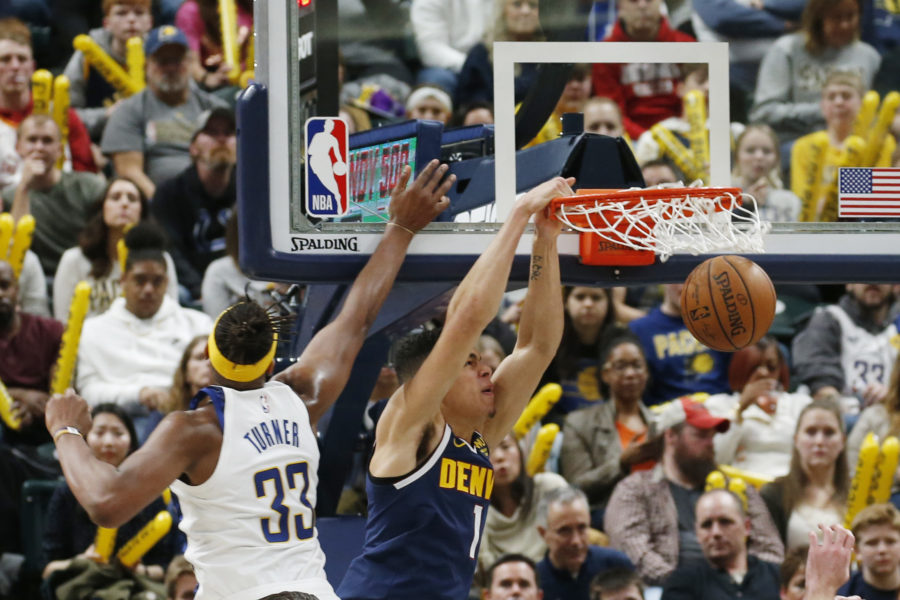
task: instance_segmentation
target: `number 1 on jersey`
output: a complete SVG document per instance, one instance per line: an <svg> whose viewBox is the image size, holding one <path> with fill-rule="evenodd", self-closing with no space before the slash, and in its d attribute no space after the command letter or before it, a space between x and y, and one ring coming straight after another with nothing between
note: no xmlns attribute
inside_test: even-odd
<svg viewBox="0 0 900 600"><path fill-rule="evenodd" d="M474 530L473 539L470 548L470 558L474 559L476 558L475 554L479 541L481 533L481 523L483 511L483 506L479 505L475 505L473 510L474 514Z"/></svg>

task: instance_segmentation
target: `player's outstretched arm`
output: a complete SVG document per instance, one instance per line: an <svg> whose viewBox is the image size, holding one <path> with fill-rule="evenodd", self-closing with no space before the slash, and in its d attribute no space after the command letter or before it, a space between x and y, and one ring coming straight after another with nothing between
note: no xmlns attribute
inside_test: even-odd
<svg viewBox="0 0 900 600"><path fill-rule="evenodd" d="M855 541L852 532L838 525L832 525L827 527L820 523L818 527L823 532L821 544L814 530L808 533L810 544L806 568L806 582L804 600L832 600L839 588L849 579L851 559Z"/></svg>
<svg viewBox="0 0 900 600"><path fill-rule="evenodd" d="M451 299L441 334L435 346L415 375L396 392L388 404L376 430L376 455L373 459L372 472L380 474L409 471L415 464L415 448L421 439L422 427L429 422L439 426L441 402L467 363L479 336L497 312L505 290L517 244L531 216L543 210L552 198L572 194L570 186L574 181L557 177L536 187L521 198L492 242L467 273Z"/></svg>
<svg viewBox="0 0 900 600"><path fill-rule="evenodd" d="M482 433L490 448L496 446L510 431L532 395L544 372L556 353L562 336L563 326L563 309L557 241L562 227L559 221L541 212L535 216L536 234L532 250L528 289L519 323L517 343L512 354L502 361L492 379L494 384L495 414L487 423Z"/></svg>
<svg viewBox="0 0 900 600"><path fill-rule="evenodd" d="M132 518L162 493L170 484L184 473L191 473L213 450L217 459L221 433L214 412L210 410L172 413L163 420L142 447L127 457L118 468L96 458L82 436L59 432L67 427L75 427L86 437L91 427L91 418L87 403L71 389L64 394L53 396L47 404L45 422L50 435L57 436L56 445L59 458L68 485L93 522L104 527L118 527Z"/></svg>
<svg viewBox="0 0 900 600"><path fill-rule="evenodd" d="M289 385L305 401L313 426L335 401L345 387L358 353L393 284L414 234L435 219L450 203L446 195L455 180L453 174L442 182L448 168L434 159L426 166L407 190L407 184L411 175L411 168L405 167L392 194L390 207L391 219L381 240L366 265L357 277L338 316L314 336L295 364L275 377Z"/></svg>

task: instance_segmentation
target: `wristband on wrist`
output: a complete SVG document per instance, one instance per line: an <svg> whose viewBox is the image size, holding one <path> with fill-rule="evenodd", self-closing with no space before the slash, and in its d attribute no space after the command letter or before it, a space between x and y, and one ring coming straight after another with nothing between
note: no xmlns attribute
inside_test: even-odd
<svg viewBox="0 0 900 600"><path fill-rule="evenodd" d="M415 232L408 228L398 223L392 221L388 221L387 225L392 225L400 228L405 231L409 233L410 235L415 236Z"/></svg>
<svg viewBox="0 0 900 600"><path fill-rule="evenodd" d="M83 435L76 427L72 426L67 426L58 430L54 433L53 438L54 443L58 442L59 438L66 434L71 434L79 436L83 439Z"/></svg>

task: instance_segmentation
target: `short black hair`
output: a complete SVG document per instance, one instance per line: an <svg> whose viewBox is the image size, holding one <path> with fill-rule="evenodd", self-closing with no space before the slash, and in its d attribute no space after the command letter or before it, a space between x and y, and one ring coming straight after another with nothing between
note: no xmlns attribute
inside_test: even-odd
<svg viewBox="0 0 900 600"><path fill-rule="evenodd" d="M130 438L130 444L128 454L134 452L139 446L139 442L134 424L132 419L120 405L113 403L102 403L95 406L91 411L92 418L96 418L98 414L113 414L122 422L129 434Z"/></svg>
<svg viewBox="0 0 900 600"><path fill-rule="evenodd" d="M602 600L602 594L605 592L613 592L621 590L633 585L637 586L643 598L643 587L641 579L639 575L635 570L624 567L615 567L597 573L591 581L590 586L590 600Z"/></svg>
<svg viewBox="0 0 900 600"><path fill-rule="evenodd" d="M256 302L244 300L233 305L221 314L217 322L214 334L215 343L222 355L231 362L241 365L252 365L261 360L270 350L275 334L275 330L267 312Z"/></svg>
<svg viewBox="0 0 900 600"><path fill-rule="evenodd" d="M167 268L164 252L166 241L165 233L156 225L146 221L140 222L129 230L124 237L125 242L128 252L124 269L127 273L137 262L150 261L158 262Z"/></svg>
<svg viewBox="0 0 900 600"><path fill-rule="evenodd" d="M413 333L401 339L397 345L395 357L395 366L398 377L401 383L406 383L413 377L436 344L442 330L439 328L434 329L427 329Z"/></svg>
<svg viewBox="0 0 900 600"><path fill-rule="evenodd" d="M507 563L518 562L525 563L533 573L536 587L540 590L540 581L535 562L529 557L519 553L509 553L501 556L489 567L486 573L486 583L488 588L492 587L494 571L500 566Z"/></svg>

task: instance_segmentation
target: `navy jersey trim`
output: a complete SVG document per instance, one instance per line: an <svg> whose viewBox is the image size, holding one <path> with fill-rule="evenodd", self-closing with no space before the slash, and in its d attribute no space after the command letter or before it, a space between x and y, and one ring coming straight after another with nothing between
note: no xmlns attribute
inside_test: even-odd
<svg viewBox="0 0 900 600"><path fill-rule="evenodd" d="M401 489L417 480L423 475L437 462L453 435L449 425L445 423L444 433L442 438L438 445L429 457L427 461L407 474L399 476L387 477L376 477L369 472L368 475L373 483L379 485L392 485L397 489Z"/></svg>
<svg viewBox="0 0 900 600"><path fill-rule="evenodd" d="M189 408L194 411L204 398L208 397L211 401L216 413L221 428L224 432L225 421L224 416L224 402L225 404L224 390L218 386L207 386L199 391L190 402Z"/></svg>

